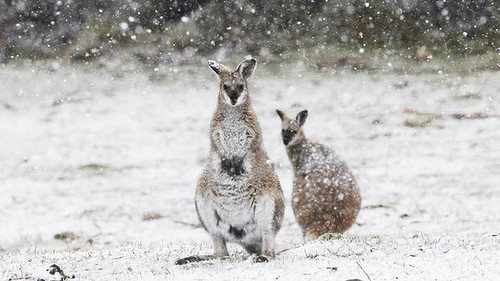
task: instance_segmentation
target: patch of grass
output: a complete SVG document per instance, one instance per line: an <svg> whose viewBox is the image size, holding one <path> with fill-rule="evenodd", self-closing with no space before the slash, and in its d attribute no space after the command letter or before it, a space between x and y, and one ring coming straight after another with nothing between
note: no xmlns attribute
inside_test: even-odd
<svg viewBox="0 0 500 281"><path fill-rule="evenodd" d="M162 214L155 212L147 212L142 215L142 220L144 221L148 221L160 219L164 217Z"/></svg>
<svg viewBox="0 0 500 281"><path fill-rule="evenodd" d="M117 167L113 167L109 165L100 163L90 163L88 164L82 165L78 167L79 170L87 172L94 175L102 175L108 172L121 172L126 170L138 168L138 166L130 166L132 165L127 166Z"/></svg>
<svg viewBox="0 0 500 281"><path fill-rule="evenodd" d="M412 128L425 128L431 126L434 120L439 119L435 116L417 116L410 118L406 119L403 123L404 126Z"/></svg>
<svg viewBox="0 0 500 281"><path fill-rule="evenodd" d="M54 239L59 240L66 242L69 242L74 240L78 238L78 235L73 232L62 232L54 235Z"/></svg>
<svg viewBox="0 0 500 281"><path fill-rule="evenodd" d="M325 241L337 240L343 237L341 236L343 235L336 233L326 233L318 237L318 240Z"/></svg>
<svg viewBox="0 0 500 281"><path fill-rule="evenodd" d="M109 167L109 166L105 164L95 163L89 163L91 164L86 164L79 167L79 169L94 172L102 172L110 168Z"/></svg>

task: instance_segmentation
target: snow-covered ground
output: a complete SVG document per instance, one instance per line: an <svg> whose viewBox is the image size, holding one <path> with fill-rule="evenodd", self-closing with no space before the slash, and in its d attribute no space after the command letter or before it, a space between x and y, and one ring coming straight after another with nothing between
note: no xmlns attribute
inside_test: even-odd
<svg viewBox="0 0 500 281"><path fill-rule="evenodd" d="M284 224L277 238L278 248L283 251L274 262L254 265L239 247L231 246L231 259L179 266L173 264L176 259L187 255L211 253L210 238L198 224L193 202L195 184L207 155L209 120L215 106L218 86L216 76L204 65L179 68L161 73L124 69L42 65L7 66L0 69L0 280L24 276L48 279L47 269L53 263L80 280L322 280L499 280L500 269L500 119L458 120L450 117L432 118L404 113L405 108L428 112L500 114L500 72L401 74L390 72L320 72L292 66L278 70L272 67L258 68L250 83L254 106L263 129L265 146L276 167L288 202ZM292 173L280 136L280 121L275 112L276 107L294 114L303 108L310 111L305 128L306 135L335 148L358 177L364 204L357 224L343 236L303 244L290 205Z"/></svg>

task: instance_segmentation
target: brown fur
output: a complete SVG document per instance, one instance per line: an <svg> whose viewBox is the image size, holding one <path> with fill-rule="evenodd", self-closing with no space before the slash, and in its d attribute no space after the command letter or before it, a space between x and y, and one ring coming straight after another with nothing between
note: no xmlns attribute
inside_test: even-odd
<svg viewBox="0 0 500 281"><path fill-rule="evenodd" d="M303 231L304 236L308 239L314 239L325 233L343 233L353 225L360 209L361 199L358 186L353 175L348 169L345 163L339 159L333 150L325 146L307 139L304 134L298 118L294 120L281 113L283 134L287 132L292 132L293 136L286 148L294 173L292 205L296 219ZM303 122L307 116L306 112Z"/></svg>

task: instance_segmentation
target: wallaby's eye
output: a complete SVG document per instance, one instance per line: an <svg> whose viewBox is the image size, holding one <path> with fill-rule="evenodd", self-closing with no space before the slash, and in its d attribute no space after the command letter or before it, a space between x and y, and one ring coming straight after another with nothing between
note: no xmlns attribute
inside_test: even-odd
<svg viewBox="0 0 500 281"><path fill-rule="evenodd" d="M225 84L224 83L223 88L225 91L229 91L230 88L229 85Z"/></svg>
<svg viewBox="0 0 500 281"><path fill-rule="evenodd" d="M245 85L241 84L239 86L238 84L238 89L239 91L243 91L244 86Z"/></svg>

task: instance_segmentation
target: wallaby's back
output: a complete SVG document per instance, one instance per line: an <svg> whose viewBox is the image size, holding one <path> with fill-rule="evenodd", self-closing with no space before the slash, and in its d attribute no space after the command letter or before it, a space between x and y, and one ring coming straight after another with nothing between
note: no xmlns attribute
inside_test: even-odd
<svg viewBox="0 0 500 281"><path fill-rule="evenodd" d="M292 148L290 152L297 160L293 167L295 176L293 185L292 206L297 220L307 238L316 238L325 233L343 233L354 224L361 205L361 198L356 180L343 161L338 158L333 150L318 143L307 140L296 147Z"/></svg>

